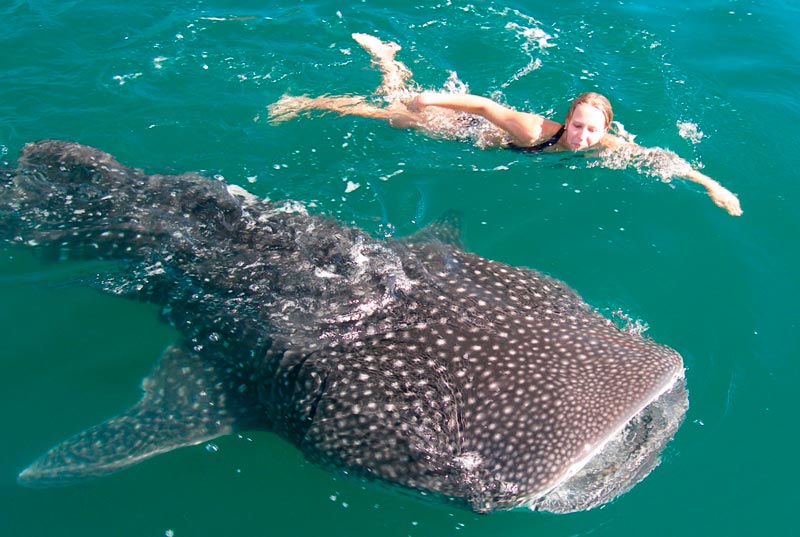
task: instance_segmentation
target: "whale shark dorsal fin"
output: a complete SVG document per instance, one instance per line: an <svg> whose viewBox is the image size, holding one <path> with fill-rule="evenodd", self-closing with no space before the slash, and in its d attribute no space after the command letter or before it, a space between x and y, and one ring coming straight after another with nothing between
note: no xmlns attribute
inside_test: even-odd
<svg viewBox="0 0 800 537"><path fill-rule="evenodd" d="M231 373L231 367L215 365L180 346L174 345L165 351L151 375L143 380L144 395L138 403L121 414L73 436L51 449L18 475L18 483L33 487L62 486L116 472L156 455L181 447L201 443L231 432L239 419L244 417L247 411L242 404L248 390L241 380Z"/></svg>
<svg viewBox="0 0 800 537"><path fill-rule="evenodd" d="M437 241L446 244L461 248L463 247L461 235L462 227L462 213L455 210L450 210L441 215L440 217L418 231L406 239L410 243L415 243Z"/></svg>

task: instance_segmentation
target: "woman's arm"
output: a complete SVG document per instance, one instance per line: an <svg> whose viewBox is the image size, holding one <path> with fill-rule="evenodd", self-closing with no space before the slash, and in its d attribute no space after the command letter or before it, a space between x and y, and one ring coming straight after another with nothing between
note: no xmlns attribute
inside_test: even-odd
<svg viewBox="0 0 800 537"><path fill-rule="evenodd" d="M725 188L717 181L693 168L690 164L673 153L662 149L645 148L608 133L601 142L602 146L614 152L626 153L645 166L651 166L658 169L654 170L656 174L668 179L676 177L692 181L706 188L708 194L716 205L726 210L730 215L739 216L743 213L739 200L735 195ZM667 167L656 163L662 158L670 163Z"/></svg>
<svg viewBox="0 0 800 537"><path fill-rule="evenodd" d="M516 111L487 98L475 95L426 92L414 96L407 104L409 109L419 113L429 106L434 106L481 116L510 134L517 145L524 146L532 145L542 138L544 128L555 131L560 125L536 114Z"/></svg>

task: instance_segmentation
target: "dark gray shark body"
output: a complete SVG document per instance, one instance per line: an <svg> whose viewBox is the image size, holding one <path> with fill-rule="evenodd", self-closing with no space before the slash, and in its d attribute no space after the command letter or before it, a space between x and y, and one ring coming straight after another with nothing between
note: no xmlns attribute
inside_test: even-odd
<svg viewBox="0 0 800 537"><path fill-rule="evenodd" d="M194 174L150 175L121 165L106 153L72 143L48 141L25 146L16 169L7 172L0 193L0 233L6 241L34 247L45 259L102 258L123 260L129 269L125 277L107 280L106 291L159 304L164 318L179 330L183 338L167 349L151 375L143 382L144 398L131 409L56 446L20 474L19 482L32 486L60 485L117 471L156 454L243 429L268 429L288 439L316 464L439 496L479 512L523 506L559 512L586 509L610 500L638 482L658 463L659 453L677 429L688 407L681 357L670 349L623 330L590 308L563 283L539 273L483 259L460 250L449 226L435 225L411 239L386 242L328 219L257 199L238 188Z"/></svg>

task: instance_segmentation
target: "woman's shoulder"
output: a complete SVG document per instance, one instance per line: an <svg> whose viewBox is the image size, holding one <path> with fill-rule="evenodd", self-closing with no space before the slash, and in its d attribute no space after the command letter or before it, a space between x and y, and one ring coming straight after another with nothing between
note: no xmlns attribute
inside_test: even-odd
<svg viewBox="0 0 800 537"><path fill-rule="evenodd" d="M558 122L545 118L539 115L540 121L538 124L538 131L536 136L531 139L530 145L536 145L546 141L549 141L555 137L561 135L564 125Z"/></svg>
<svg viewBox="0 0 800 537"><path fill-rule="evenodd" d="M550 137L555 135L565 126L562 123L545 118L544 117L541 126L541 138Z"/></svg>

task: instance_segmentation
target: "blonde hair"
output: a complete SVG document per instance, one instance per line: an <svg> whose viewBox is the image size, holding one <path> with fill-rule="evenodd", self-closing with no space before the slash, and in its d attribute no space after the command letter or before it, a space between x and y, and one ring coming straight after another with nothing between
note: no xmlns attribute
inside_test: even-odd
<svg viewBox="0 0 800 537"><path fill-rule="evenodd" d="M605 128L608 129L613 121L613 109L608 99L604 96L598 93L592 92L586 92L577 96L572 102L566 116L565 123L568 123L578 105L583 104L587 104L601 111L605 118Z"/></svg>

